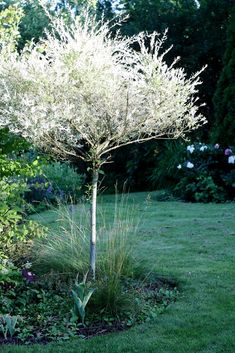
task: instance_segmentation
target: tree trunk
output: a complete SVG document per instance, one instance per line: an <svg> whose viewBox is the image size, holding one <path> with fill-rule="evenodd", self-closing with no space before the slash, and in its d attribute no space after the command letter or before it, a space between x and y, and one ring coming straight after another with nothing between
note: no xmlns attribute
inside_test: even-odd
<svg viewBox="0 0 235 353"><path fill-rule="evenodd" d="M98 174L98 170L94 169L93 171L92 182L92 191L91 212L91 227L90 248L90 275L93 280L95 279L96 261L96 214L97 198L97 194Z"/></svg>

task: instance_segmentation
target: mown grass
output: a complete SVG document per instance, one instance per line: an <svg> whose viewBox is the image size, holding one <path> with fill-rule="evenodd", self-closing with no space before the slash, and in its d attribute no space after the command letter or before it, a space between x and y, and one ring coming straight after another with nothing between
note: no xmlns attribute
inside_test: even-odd
<svg viewBox="0 0 235 353"><path fill-rule="evenodd" d="M129 200L130 204L134 202L135 208L133 215L139 223L139 228L134 240L135 256L150 271L154 271L162 275L176 279L180 287L180 296L176 303L170 305L164 313L154 320L135 327L125 332L96 337L89 340L74 339L67 342L53 343L46 346L0 346L0 353L114 353L118 352L135 353L151 352L162 353L235 353L235 337L234 333L235 323L235 261L235 204L189 204L178 202L159 202L155 200L155 192L148 196L144 193L130 195ZM107 218L111 217L115 203L113 196L105 196L100 200L106 213ZM44 223L51 227L55 226L53 213L49 211L35 217L42 219Z"/></svg>

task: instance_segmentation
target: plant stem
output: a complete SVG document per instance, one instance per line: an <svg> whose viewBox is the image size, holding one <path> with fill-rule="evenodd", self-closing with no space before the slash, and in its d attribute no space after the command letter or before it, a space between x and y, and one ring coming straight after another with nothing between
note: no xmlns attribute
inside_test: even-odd
<svg viewBox="0 0 235 353"><path fill-rule="evenodd" d="M97 193L98 177L99 177L97 169L93 169L92 182L92 191L91 212L91 228L90 249L90 275L93 280L95 279L95 275L96 257L96 218L97 198Z"/></svg>

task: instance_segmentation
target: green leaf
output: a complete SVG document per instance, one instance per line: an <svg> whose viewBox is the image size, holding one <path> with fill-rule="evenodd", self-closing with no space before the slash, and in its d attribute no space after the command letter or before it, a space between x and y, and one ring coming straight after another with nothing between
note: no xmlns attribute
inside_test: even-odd
<svg viewBox="0 0 235 353"><path fill-rule="evenodd" d="M83 304L85 308L88 302L95 290L96 289L90 289L86 296L84 297Z"/></svg>

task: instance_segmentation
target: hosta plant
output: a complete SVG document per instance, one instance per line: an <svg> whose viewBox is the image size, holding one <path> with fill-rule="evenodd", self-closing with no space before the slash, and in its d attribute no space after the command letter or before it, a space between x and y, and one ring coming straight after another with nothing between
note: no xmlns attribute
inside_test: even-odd
<svg viewBox="0 0 235 353"><path fill-rule="evenodd" d="M0 316L0 328L2 332L5 339L9 338L8 337L9 334L11 338L15 333L16 329L16 326L18 318L17 316L3 315L4 316Z"/></svg>

